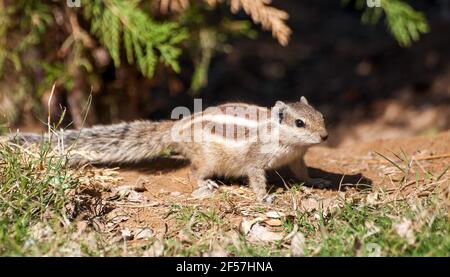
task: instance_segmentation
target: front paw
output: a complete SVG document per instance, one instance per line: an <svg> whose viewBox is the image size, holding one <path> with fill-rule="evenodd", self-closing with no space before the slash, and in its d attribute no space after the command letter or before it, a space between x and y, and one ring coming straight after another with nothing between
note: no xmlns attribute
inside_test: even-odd
<svg viewBox="0 0 450 277"><path fill-rule="evenodd" d="M219 187L217 183L211 180L205 180L200 183L198 188L194 191L191 194L192 197L197 198L204 198L209 197L215 193L215 192L218 188Z"/></svg>
<svg viewBox="0 0 450 277"><path fill-rule="evenodd" d="M276 198L275 194L269 194L265 193L256 196L256 201L259 203L272 204Z"/></svg>
<svg viewBox="0 0 450 277"><path fill-rule="evenodd" d="M269 194L263 198L263 202L268 204L272 204L275 200L276 199L276 195L274 194Z"/></svg>

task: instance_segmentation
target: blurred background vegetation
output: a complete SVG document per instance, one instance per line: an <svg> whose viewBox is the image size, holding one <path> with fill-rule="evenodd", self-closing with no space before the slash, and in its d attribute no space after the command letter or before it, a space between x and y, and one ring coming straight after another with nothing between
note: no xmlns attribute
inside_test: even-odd
<svg viewBox="0 0 450 277"><path fill-rule="evenodd" d="M337 127L358 123L363 119L382 118L387 125L408 125L409 120L398 121L398 114L424 117L423 98L442 117L441 110L448 110L449 91L447 62L449 55L449 9L447 1L380 0L381 7L367 7L379 1L354 0L329 1L323 0L284 1L254 0L63 0L57 1L15 0L0 0L0 120L10 126L39 126L49 111L53 120L57 120L64 112L64 125L80 126L141 118L167 118L171 109L179 105L192 105L192 97L203 97L206 106L233 100L253 102L262 105L271 105L275 99L296 100L301 95L306 95L325 113L331 125ZM429 120L412 126L412 132L427 132L448 128L450 120L429 116ZM50 106L48 104L53 83L56 87ZM392 99L389 104L378 99ZM416 94L426 93L421 99Z"/></svg>

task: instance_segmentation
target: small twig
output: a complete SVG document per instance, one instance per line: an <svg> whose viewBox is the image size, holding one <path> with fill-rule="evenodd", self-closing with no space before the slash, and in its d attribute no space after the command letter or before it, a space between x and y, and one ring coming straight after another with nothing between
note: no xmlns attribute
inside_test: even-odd
<svg viewBox="0 0 450 277"><path fill-rule="evenodd" d="M450 153L444 153L446 154L434 155L433 156L417 157L416 156L415 161L429 160L440 159L450 158ZM366 163L373 164L386 163L390 163L390 162L386 160L371 159L369 160L365 160Z"/></svg>
<svg viewBox="0 0 450 277"><path fill-rule="evenodd" d="M33 153L21 145L20 145L10 142L9 145L16 147L22 151L36 158L40 158L40 156L34 153Z"/></svg>
<svg viewBox="0 0 450 277"><path fill-rule="evenodd" d="M422 179L416 180L411 181L406 184L405 185L400 187L390 188L386 189L387 192L390 192L398 190L398 189L403 190L411 185L417 183L415 182L424 181L423 177Z"/></svg>
<svg viewBox="0 0 450 277"><path fill-rule="evenodd" d="M51 104L52 100L56 85L56 82L55 82L52 87L50 95L48 101L47 106L48 104L48 114L47 118L48 136L48 141L51 142L52 133L51 132Z"/></svg>
<svg viewBox="0 0 450 277"><path fill-rule="evenodd" d="M114 202L114 204L124 207L131 208L139 208L154 207L158 206L162 203L157 202L146 204L142 204L136 205L125 203L118 202Z"/></svg>
<svg viewBox="0 0 450 277"><path fill-rule="evenodd" d="M68 8L66 8L66 13L68 14L69 20L73 34L74 39L77 40L81 41L86 48L93 48L95 45L94 41L91 38L86 31L85 31L81 28L77 17L74 13L70 12Z"/></svg>
<svg viewBox="0 0 450 277"><path fill-rule="evenodd" d="M418 158L415 159L417 160L430 160L437 159L450 158L450 153L446 153L448 154L444 154L438 155L430 156Z"/></svg>
<svg viewBox="0 0 450 277"><path fill-rule="evenodd" d="M343 174L341 179L339 183L338 192L342 191L341 190L343 181L345 177L345 174Z"/></svg>
<svg viewBox="0 0 450 277"><path fill-rule="evenodd" d="M293 230L287 235L285 235L287 236L283 238L283 241L288 241L293 238L296 233L297 233L299 228L298 225L299 224L294 224Z"/></svg>

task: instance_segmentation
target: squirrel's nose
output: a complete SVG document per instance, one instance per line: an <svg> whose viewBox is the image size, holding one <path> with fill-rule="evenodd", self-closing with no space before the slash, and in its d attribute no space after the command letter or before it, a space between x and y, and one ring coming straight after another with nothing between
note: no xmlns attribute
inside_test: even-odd
<svg viewBox="0 0 450 277"><path fill-rule="evenodd" d="M326 141L328 138L328 133L324 133L326 134L321 134L320 136L322 140L322 141Z"/></svg>

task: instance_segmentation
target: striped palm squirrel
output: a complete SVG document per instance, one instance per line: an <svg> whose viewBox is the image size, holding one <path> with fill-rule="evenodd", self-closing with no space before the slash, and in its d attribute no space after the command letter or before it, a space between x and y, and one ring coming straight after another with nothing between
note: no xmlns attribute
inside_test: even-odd
<svg viewBox="0 0 450 277"><path fill-rule="evenodd" d="M181 154L190 160L192 171L199 188L193 192L193 196L202 197L217 188L217 184L210 178L214 176L233 177L247 177L250 186L253 190L258 201L271 201L272 197L267 195L265 171L287 165L299 179L308 183L327 182L320 179L310 179L303 158L308 147L325 141L328 135L322 114L311 106L304 96L300 101L287 104L278 100L273 107L267 108L241 103L230 103L208 108L203 111L188 115L178 120L157 121L139 121L87 128L79 130L59 130L51 140L59 140L66 147L72 145L72 150L69 154L69 164L74 165L86 164L131 163L156 157L170 150ZM41 141L45 136L34 134L15 134L8 138L22 144L35 143Z"/></svg>

